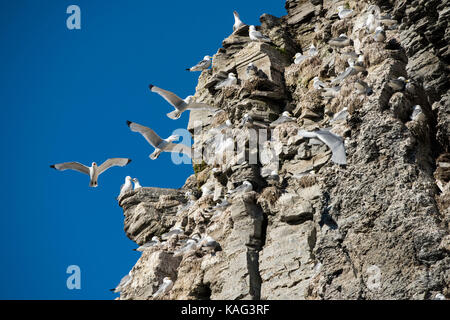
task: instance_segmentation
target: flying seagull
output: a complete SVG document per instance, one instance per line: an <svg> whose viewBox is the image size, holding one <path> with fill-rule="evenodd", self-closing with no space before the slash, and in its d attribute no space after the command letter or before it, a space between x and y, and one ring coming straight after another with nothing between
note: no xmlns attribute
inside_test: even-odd
<svg viewBox="0 0 450 320"><path fill-rule="evenodd" d="M211 60L212 58L208 55L207 55L203 58L204 59L194 66L185 70L193 72L196 71L202 71L208 69L211 65Z"/></svg>
<svg viewBox="0 0 450 320"><path fill-rule="evenodd" d="M199 103L195 102L193 96L188 96L183 100L173 93L150 84L149 89L153 92L157 93L173 106L175 110L167 114L169 118L174 120L179 118L184 111L189 110L208 110L213 111L218 110L204 103Z"/></svg>
<svg viewBox="0 0 450 320"><path fill-rule="evenodd" d="M238 13L236 12L238 11L233 11L233 15L234 15L235 22L233 26L233 32L234 32L244 26L246 25L241 21Z"/></svg>
<svg viewBox="0 0 450 320"><path fill-rule="evenodd" d="M129 284L132 279L131 272L130 273L126 275L122 278L120 282L117 286L116 288L112 289L109 290L115 293L117 293L121 291Z"/></svg>
<svg viewBox="0 0 450 320"><path fill-rule="evenodd" d="M336 135L331 132L326 130L322 130L310 131L300 130L297 135L308 138L316 138L320 140L326 144L330 148L332 152L332 156L331 160L335 163L345 165L346 163L346 156L344 144L342 138Z"/></svg>
<svg viewBox="0 0 450 320"><path fill-rule="evenodd" d="M164 295L168 293L172 288L173 286L173 282L169 277L165 277L163 280L163 282L160 286L158 290L153 294L153 298L159 297Z"/></svg>
<svg viewBox="0 0 450 320"><path fill-rule="evenodd" d="M133 178L132 180L134 183L134 190L136 190L140 188L142 188L142 186L140 184L138 179L137 178Z"/></svg>
<svg viewBox="0 0 450 320"><path fill-rule="evenodd" d="M260 32L256 30L254 25L251 25L249 29L249 36L252 41L269 42L271 42L271 39Z"/></svg>
<svg viewBox="0 0 450 320"><path fill-rule="evenodd" d="M229 73L227 78L224 80L218 83L215 87L216 90L222 88L230 86L237 84L237 79L235 74L233 73Z"/></svg>
<svg viewBox="0 0 450 320"><path fill-rule="evenodd" d="M131 177L126 175L125 182L121 187L119 195L117 198L117 199L121 196L127 192L132 190L133 188L132 189Z"/></svg>
<svg viewBox="0 0 450 320"><path fill-rule="evenodd" d="M192 149L186 145L182 144L176 144L171 142L178 140L180 136L174 135L171 136L166 139L161 139L153 130L149 128L133 122L127 120L127 124L131 131L141 133L147 141L150 144L156 149L149 157L153 160L157 159L162 152L171 152L178 153L180 152L189 156L192 157Z"/></svg>
<svg viewBox="0 0 450 320"><path fill-rule="evenodd" d="M110 168L114 166L118 166L122 167L127 165L132 160L128 158L112 158L107 160L101 165L97 166L96 162L92 162L91 167L88 167L78 162L69 162L51 165L50 167L60 171L63 171L69 169L84 173L90 176L90 182L89 187L98 187L98 176L105 171Z"/></svg>

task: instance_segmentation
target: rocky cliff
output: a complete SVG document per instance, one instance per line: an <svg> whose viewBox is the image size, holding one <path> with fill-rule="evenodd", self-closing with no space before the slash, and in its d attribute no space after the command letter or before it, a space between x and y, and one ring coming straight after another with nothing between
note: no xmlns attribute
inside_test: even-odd
<svg viewBox="0 0 450 320"><path fill-rule="evenodd" d="M185 233L169 237L165 243L146 249L130 273L132 279L120 294L120 299L151 299L165 277L173 279L173 289L156 299L419 299L450 298L450 209L450 154L449 1L400 0L346 1L324 1L288 0L285 5L288 15L278 18L267 14L261 15L259 30L271 38L272 43L249 41L247 25L225 39L213 58L213 68L200 73L195 99L219 108L221 112L192 111L188 128L193 135L194 147L204 155L194 166L195 172L179 190L144 188L124 194L118 201L125 215L125 233L140 246L154 237L164 235L175 226L183 227ZM301 129L312 131L318 128L327 128L344 139L347 158L347 165L339 165L331 161L331 152L327 146L296 134ZM346 77L340 84L340 92L326 98L313 85L314 76L325 82L334 79L346 69L353 50L363 55L364 71ZM390 13L381 23L386 29L386 41L376 42L364 24L372 9L371 5L379 6L382 15ZM178 254L185 240L196 236L212 236L221 245L214 249L203 247ZM353 40L353 45L341 48L332 47L328 41L344 33ZM219 89L214 86L231 72L237 75L239 84ZM319 54L308 56L299 65L292 62L297 51L306 54L311 44L315 44ZM284 111L289 111L296 119L263 130ZM387 84L401 75L409 80L404 90L396 91ZM337 13L340 4L355 11L352 16L340 20ZM372 94L360 93L356 86L358 80L364 81L372 89ZM243 146L241 152L227 153L223 145ZM252 191L232 192L249 180ZM420 105L423 113L411 120L414 105ZM258 68L258 73L246 72L249 62ZM255 122L242 121L249 115Z"/></svg>

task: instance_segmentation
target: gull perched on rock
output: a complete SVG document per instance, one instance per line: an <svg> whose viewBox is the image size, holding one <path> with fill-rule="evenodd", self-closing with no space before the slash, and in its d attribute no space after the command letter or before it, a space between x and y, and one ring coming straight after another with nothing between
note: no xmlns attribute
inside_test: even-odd
<svg viewBox="0 0 450 320"><path fill-rule="evenodd" d="M88 167L78 162L69 162L51 165L50 167L60 171L63 171L69 169L84 173L90 176L90 182L89 187L98 187L98 176L105 171L110 168L114 166L118 166L122 167L127 165L132 160L128 158L112 158L107 160L101 165L97 166L96 162L92 162L91 167Z"/></svg>
<svg viewBox="0 0 450 320"><path fill-rule="evenodd" d="M388 81L388 85L395 91L402 91L405 89L406 83L410 82L407 80L402 76L401 76L396 79L392 79Z"/></svg>
<svg viewBox="0 0 450 320"><path fill-rule="evenodd" d="M245 113L241 121L241 125L244 126L251 128L256 127L258 127L262 129L267 129L268 127L267 125L261 122L255 121L250 115L246 114Z"/></svg>
<svg viewBox="0 0 450 320"><path fill-rule="evenodd" d="M383 27L382 26L378 26L377 28L376 26L375 32L373 36L374 40L377 42L384 42L386 39L386 34Z"/></svg>
<svg viewBox="0 0 450 320"><path fill-rule="evenodd" d="M363 94L370 95L374 92L372 90L367 83L362 80L358 79L355 82L355 88L357 89L358 93Z"/></svg>
<svg viewBox="0 0 450 320"><path fill-rule="evenodd" d="M235 194L248 192L253 190L253 186L252 186L251 182L247 181L244 181L241 185L234 189L228 191L228 194Z"/></svg>
<svg viewBox="0 0 450 320"><path fill-rule="evenodd" d="M221 251L221 247L219 243L213 238L211 236L207 236L202 239L201 240L199 244L201 248L206 248L214 252L217 251Z"/></svg>
<svg viewBox="0 0 450 320"><path fill-rule="evenodd" d="M198 63L194 66L185 70L193 72L198 71L202 71L208 69L211 65L211 60L212 58L208 55L206 55L203 59L203 60Z"/></svg>
<svg viewBox="0 0 450 320"><path fill-rule="evenodd" d="M233 26L233 32L234 32L244 26L246 25L241 21L238 13L236 12L238 11L233 11L234 18L235 22Z"/></svg>
<svg viewBox="0 0 450 320"><path fill-rule="evenodd" d="M297 135L308 138L316 138L320 140L326 144L330 148L332 152L332 156L331 160L335 163L345 165L346 163L346 156L344 144L342 138L336 135L331 132L326 130L322 130L310 131L300 130Z"/></svg>
<svg viewBox="0 0 450 320"><path fill-rule="evenodd" d="M184 234L184 229L181 227L174 227L168 232L161 235L162 240L166 240L170 238L171 236L176 235Z"/></svg>
<svg viewBox="0 0 450 320"><path fill-rule="evenodd" d="M167 114L169 118L174 120L179 118L184 111L189 110L206 110L213 111L218 110L204 103L198 103L194 101L194 97L190 95L183 100L173 93L169 91L162 89L150 84L149 89L153 92L157 93L173 106L175 110Z"/></svg>
<svg viewBox="0 0 450 320"><path fill-rule="evenodd" d="M313 78L313 85L314 89L318 90L329 87L323 82L319 79L320 78L316 76L316 77Z"/></svg>
<svg viewBox="0 0 450 320"><path fill-rule="evenodd" d="M149 157L153 160L157 159L162 152L173 152L177 153L180 152L189 156L192 157L192 149L186 145L182 144L175 144L171 142L178 140L180 136L174 135L171 136L166 139L161 139L152 129L130 121L127 121L127 124L131 130L131 131L141 133L147 141L150 144L156 149Z"/></svg>
<svg viewBox="0 0 450 320"><path fill-rule="evenodd" d="M275 127L280 124L288 122L296 122L296 118L291 116L291 115L288 111L284 111L280 117L276 120L271 123L270 126L271 128Z"/></svg>
<svg viewBox="0 0 450 320"><path fill-rule="evenodd" d="M347 119L345 118L349 115L347 107L344 107L342 110L336 113L331 121L332 122Z"/></svg>
<svg viewBox="0 0 450 320"><path fill-rule="evenodd" d="M310 45L310 49L308 50L308 54L310 57L315 56L318 54L318 51L314 44L313 43Z"/></svg>
<svg viewBox="0 0 450 320"><path fill-rule="evenodd" d="M261 32L257 31L254 25L250 25L249 30L249 36L252 41L267 42L271 42L271 39L268 37L262 34Z"/></svg>
<svg viewBox="0 0 450 320"><path fill-rule="evenodd" d="M366 71L366 68L364 62L364 56L362 55L360 55L357 60L358 61L354 61L354 59L350 58L347 61L350 67L354 68L357 73Z"/></svg>
<svg viewBox="0 0 450 320"><path fill-rule="evenodd" d="M109 290L115 293L118 293L124 289L130 282L132 280L131 271L129 273L122 278L119 284L118 284L116 288L112 289Z"/></svg>
<svg viewBox="0 0 450 320"><path fill-rule="evenodd" d="M422 113L422 109L420 105L415 105L414 107L413 105L413 110L411 115L410 118L412 120L416 120L418 116Z"/></svg>
<svg viewBox="0 0 450 320"><path fill-rule="evenodd" d="M222 88L234 85L238 84L237 83L237 79L235 74L233 73L228 73L228 78L218 83L215 87L216 90Z"/></svg>
<svg viewBox="0 0 450 320"><path fill-rule="evenodd" d="M246 69L246 72L247 76L251 77L252 76L256 76L258 73L258 69L253 63L249 63Z"/></svg>
<svg viewBox="0 0 450 320"><path fill-rule="evenodd" d="M132 180L134 183L134 190L136 190L142 188L142 186L140 184L139 180L137 178L133 178Z"/></svg>
<svg viewBox="0 0 450 320"><path fill-rule="evenodd" d="M125 182L121 187L119 195L117 198L117 199L121 196L127 192L132 190L133 188L130 176L126 176L125 181Z"/></svg>
<svg viewBox="0 0 450 320"><path fill-rule="evenodd" d="M353 41L344 34L341 34L339 37L331 39L328 43L330 43L328 44L335 47L342 48L351 45Z"/></svg>
<svg viewBox="0 0 450 320"><path fill-rule="evenodd" d="M345 9L344 6L339 6L337 7L338 13L338 15L340 19L344 19L353 15L353 10L351 9Z"/></svg>
<svg viewBox="0 0 450 320"><path fill-rule="evenodd" d="M174 257L181 256L192 251L194 251L198 249L198 245L196 241L192 239L188 239L185 245L178 250L174 252Z"/></svg>
<svg viewBox="0 0 450 320"><path fill-rule="evenodd" d="M296 53L294 57L294 64L299 64L307 58L309 57L300 53Z"/></svg>
<svg viewBox="0 0 450 320"><path fill-rule="evenodd" d="M139 247L135 249L132 250L142 252L145 250L152 247L156 246L160 244L160 241L158 237L157 236L153 236L152 239Z"/></svg>
<svg viewBox="0 0 450 320"><path fill-rule="evenodd" d="M338 96L340 92L341 86L332 86L334 87L324 88L323 87L322 92L321 94L323 98L333 98Z"/></svg>
<svg viewBox="0 0 450 320"><path fill-rule="evenodd" d="M357 71L352 66L348 66L345 71L340 74L334 79L331 82L332 85L337 84L338 84L351 75L353 75L357 73Z"/></svg>
<svg viewBox="0 0 450 320"><path fill-rule="evenodd" d="M162 296L166 294L171 290L173 286L173 282L169 277L165 277L163 280L163 281L158 290L154 293L152 297L155 298Z"/></svg>

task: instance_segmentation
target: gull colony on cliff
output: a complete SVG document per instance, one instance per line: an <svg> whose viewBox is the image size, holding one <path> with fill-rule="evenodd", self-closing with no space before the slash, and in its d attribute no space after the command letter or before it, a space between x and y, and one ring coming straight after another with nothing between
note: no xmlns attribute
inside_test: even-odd
<svg viewBox="0 0 450 320"><path fill-rule="evenodd" d="M341 84L360 74L367 74L362 48L356 47L350 50L345 50L354 45L354 40L343 32L337 37L331 38L328 42L329 47L333 48L333 54L345 56L348 64L344 71L327 80L318 72L312 79L313 89L320 91L322 98L331 99L338 97L341 93ZM176 226L161 235L162 243L156 235L135 250L140 252L161 247L172 241L184 243L173 252L174 256L183 256L202 249L215 252L220 250L220 243L210 236L205 234L200 237L197 233L186 240L189 235L182 226ZM157 159L162 152L179 153L192 157L192 148L186 145L173 142L180 138L176 135L172 135L165 139L160 138L151 128L127 120L129 129L142 135L155 150L149 155L152 160ZM395 28L397 23L389 14L382 15L379 6L372 5L364 12L360 12L363 18L362 29L371 36L372 42L383 43L389 38L385 31ZM202 110L218 114L224 112L206 103L198 102L192 95L182 99L172 92L150 84L150 91L158 94L175 109L166 115L173 120L179 119L184 112ZM347 165L345 146L343 138L331 132L330 128L322 129L298 130L297 135L310 140L311 145L323 143L332 151L331 161L340 165ZM226 191L224 197L216 196L216 187L214 183L206 183L201 188L202 196L214 196L217 202L204 210L205 214L215 212L214 217L225 212L237 195L253 191L254 187L251 181L245 180L233 189ZM98 187L98 176L113 166L124 167L132 161L128 158L110 158L98 167L94 161L90 167L77 162L68 162L51 165L54 169L61 171L71 169L90 176L90 187ZM243 115L240 124L240 128L255 128L267 130L289 122L297 123L297 119L286 108L276 120L269 123L262 121L255 121L249 113ZM233 33L239 31L241 36L248 26L248 42L260 42L267 46L274 46L274 41L265 34L266 30L258 31L254 25L247 26L240 18L238 12L234 11ZM226 120L223 124L209 130L208 134L215 138L219 154L235 144L232 138L216 138L225 130L232 127L231 120ZM311 58L319 59L328 53L327 47L322 47L311 42L307 51L295 55L293 64L302 65ZM126 176L118 198L139 189L143 189L138 179ZM262 176L270 185L280 183L283 179L279 176L278 168L269 166L262 169ZM234 70L227 70L228 77L215 85L216 90L238 85L237 74ZM170 277L164 277L159 287L153 295L153 298L159 298L169 293L174 284ZM206 55L201 61L185 70L192 72L202 72L212 67L212 56ZM404 90L409 80L402 76L387 80L387 84L394 92ZM351 80L358 94L370 95L373 91L369 84L361 79ZM339 6L336 11L339 19L345 20L358 14L355 8ZM254 61L248 61L245 71L247 78L260 77L266 74L255 66ZM112 291L121 292L134 280L130 271ZM335 113L330 123L346 120L350 113L347 107ZM195 203L197 198L189 190L186 194L188 202L182 209L187 210ZM422 113L422 108L417 105L412 108L411 120L417 119ZM221 172L217 167L211 171L217 175ZM304 174L316 174L313 169ZM302 178L298 174L295 178Z"/></svg>

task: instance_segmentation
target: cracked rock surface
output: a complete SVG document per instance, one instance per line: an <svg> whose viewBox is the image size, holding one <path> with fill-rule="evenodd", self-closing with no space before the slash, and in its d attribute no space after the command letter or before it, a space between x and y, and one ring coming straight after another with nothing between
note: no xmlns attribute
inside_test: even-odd
<svg viewBox="0 0 450 320"><path fill-rule="evenodd" d="M243 27L225 39L213 58L213 68L200 73L195 99L219 108L222 112L191 111L188 129L193 135L194 147L204 149L202 164L180 189L144 188L124 194L118 201L124 212L124 230L130 239L141 245L155 236L161 236L175 226L184 227L184 234L172 237L163 245L145 250L131 271L132 280L121 292L120 299L151 299L164 277L170 277L174 283L172 290L157 299L433 299L438 293L450 299L450 153L449 33L450 1L399 0L352 1L325 1L286 0L287 15L279 18L264 13L258 29L271 38L273 43L251 42L248 36L248 27ZM352 47L336 50L327 41L345 32L364 56L366 71L352 75L342 81L339 95L325 99L313 86L314 76L326 81L333 79L348 67L346 53ZM298 130L312 130L326 127L345 140L347 166L339 166L331 161L331 152L327 146L297 135ZM386 30L386 42L377 42L360 26L369 4L376 4L398 22L397 26ZM264 133L268 139L257 153L250 140L251 128L240 123L246 113L261 124L268 125L288 110L297 120L280 124ZM208 234L220 244L220 250L212 252L202 248L178 256L173 255L187 238ZM217 134L245 147L238 153L215 152ZM228 195L229 204L223 211L214 208L228 193L245 181L250 181L253 191ZM230 72L236 73L238 85L215 90L214 86ZM319 55L307 58L299 64L293 64L295 52L307 52L313 42ZM410 80L405 90L396 92L386 84L400 75ZM346 3L357 13L341 21L337 15L337 7ZM374 92L370 96L355 91L355 80L364 80ZM409 119L414 105L420 105L423 112L416 120ZM250 61L261 71L249 77L246 69ZM338 121L332 118L345 107L349 116ZM274 150L279 162L270 162L270 150ZM278 171L276 180L266 172ZM192 200L186 195L187 191L196 196ZM231 127L224 126L228 119Z"/></svg>

